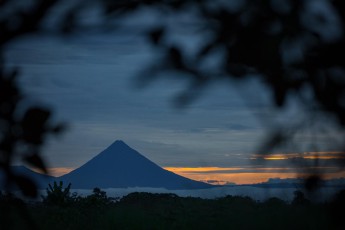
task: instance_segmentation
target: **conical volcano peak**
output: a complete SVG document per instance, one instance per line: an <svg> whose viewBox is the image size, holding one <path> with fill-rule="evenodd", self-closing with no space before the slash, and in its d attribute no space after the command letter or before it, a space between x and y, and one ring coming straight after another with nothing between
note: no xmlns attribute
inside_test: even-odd
<svg viewBox="0 0 345 230"><path fill-rule="evenodd" d="M79 168L59 178L64 182L73 184L74 188L83 189L88 189L96 187L107 188L145 187L175 189L189 189L210 188L211 186L204 183L191 180L165 170L148 159L135 150L130 147L121 140L117 140L106 149Z"/></svg>
<svg viewBox="0 0 345 230"><path fill-rule="evenodd" d="M130 150L130 148L124 141L120 140L117 140L111 144L108 148L114 149L112 148L120 149L129 148Z"/></svg>
<svg viewBox="0 0 345 230"><path fill-rule="evenodd" d="M138 153L124 142L125 141L120 140L117 140L114 142L103 151L99 154L99 156L110 155L110 156L119 155L126 155L136 153ZM139 152L138 154L140 155Z"/></svg>
<svg viewBox="0 0 345 230"><path fill-rule="evenodd" d="M120 140L115 140L117 141L113 142L114 143L110 146L127 146L128 148L128 146L124 141Z"/></svg>

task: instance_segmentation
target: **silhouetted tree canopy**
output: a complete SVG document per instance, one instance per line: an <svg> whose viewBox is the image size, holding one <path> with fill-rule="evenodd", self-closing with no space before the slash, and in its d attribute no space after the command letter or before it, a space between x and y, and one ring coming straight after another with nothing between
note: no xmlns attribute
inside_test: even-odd
<svg viewBox="0 0 345 230"><path fill-rule="evenodd" d="M48 188L46 188L46 196L42 196L43 200L44 203L52 205L62 206L68 204L72 199L70 192L71 187L71 183L70 182L66 188L63 188L63 182L61 181L60 180L59 185L55 180L54 182L51 186L51 184L48 185Z"/></svg>

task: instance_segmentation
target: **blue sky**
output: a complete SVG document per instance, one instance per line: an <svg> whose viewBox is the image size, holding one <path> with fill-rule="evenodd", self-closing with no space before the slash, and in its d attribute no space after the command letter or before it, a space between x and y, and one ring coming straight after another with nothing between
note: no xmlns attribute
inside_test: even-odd
<svg viewBox="0 0 345 230"><path fill-rule="evenodd" d="M41 104L54 110L54 120L68 123L69 128L60 138L49 138L43 149L43 154L51 168L61 167L74 168L81 166L116 140L120 139L162 167L230 167L249 168L253 166L252 158L267 133L278 125L301 120L304 115L298 105L289 100L287 108L280 111L271 107L271 95L265 87L254 79L243 82L222 82L209 86L198 99L182 109L175 108L172 103L175 96L188 87L184 80L162 79L156 80L143 89L137 89L135 80L145 68L154 61L157 54L136 29L138 25L130 25L139 18L132 17L126 21L134 30L120 30L110 33L91 31L82 34L78 33L69 37L60 37L45 33L27 36L7 46L6 57L8 66L18 66L21 70L20 83L29 97L28 104ZM184 35L183 32L172 38L184 45L189 52L198 41ZM329 136L322 134L313 134L317 141L319 150L336 150L329 147ZM299 151L312 151L308 142L311 138L309 133L298 136ZM151 23L156 20L144 13L140 23ZM291 148L284 148L284 152L292 152L297 149ZM286 163L276 164L280 167Z"/></svg>
<svg viewBox="0 0 345 230"><path fill-rule="evenodd" d="M59 38L51 36L37 36L29 37L11 45L7 53L10 66L20 66L22 74L20 81L25 91L30 97L29 103L39 103L53 109L56 120L67 122L70 128L61 138L49 141L44 151L51 165L57 167L76 167L89 159L117 139L121 139L161 165L176 166L222 166L244 164L247 154L253 152L264 129L255 118L255 113L264 113L263 108L269 96L253 81L244 85L234 82L235 86L220 84L215 84L205 91L201 97L182 110L173 106L173 98L187 88L185 82L172 80L158 80L140 90L135 86L135 76L153 60L150 48L141 37L134 35L112 34L89 34L68 38ZM245 100L240 95L250 95L258 101Z"/></svg>
<svg viewBox="0 0 345 230"><path fill-rule="evenodd" d="M277 124L282 124L296 120L303 115L296 105L290 104L286 109L279 111L271 107L270 95L263 85L255 80L240 82L220 82L211 86L205 90L201 97L182 109L177 109L172 103L175 96L187 88L185 82L172 79L159 79L141 90L136 87L136 77L153 60L153 52L142 37L134 34L115 33L111 34L100 34L95 33L75 36L68 38L40 35L30 36L10 45L6 53L9 66L20 66L22 75L19 80L24 90L29 96L28 104L40 104L54 110L54 120L68 123L69 128L60 138L49 138L43 149L43 154L51 168L75 168L81 166L119 138L162 167L233 167L250 168L254 166L251 159L267 133ZM303 151L310 151L303 141L305 137L299 139ZM320 136L318 145L328 140ZM287 163L279 163L279 167Z"/></svg>

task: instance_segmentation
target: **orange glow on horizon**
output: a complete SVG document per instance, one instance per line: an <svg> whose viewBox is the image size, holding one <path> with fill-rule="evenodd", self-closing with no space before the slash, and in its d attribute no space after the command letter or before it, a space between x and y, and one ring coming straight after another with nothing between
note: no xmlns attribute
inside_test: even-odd
<svg viewBox="0 0 345 230"><path fill-rule="evenodd" d="M327 160L334 159L340 159L345 158L344 156L340 157L330 156L319 156L314 155L310 156L303 156L303 159L314 159L312 160L321 159Z"/></svg>
<svg viewBox="0 0 345 230"><path fill-rule="evenodd" d="M335 152L330 151L328 152L314 152L294 153L282 153L262 154L257 154L253 155L250 159L254 160L258 159L269 160L281 160L298 159L296 158L311 160L321 159L322 160L341 159L345 159L345 152Z"/></svg>
<svg viewBox="0 0 345 230"><path fill-rule="evenodd" d="M55 167L53 168L48 168L49 175L57 177L61 176L70 172L74 170L74 168L70 167Z"/></svg>
<svg viewBox="0 0 345 230"><path fill-rule="evenodd" d="M282 179L293 178L299 178L308 176L309 175L303 172L313 172L307 170L323 170L324 174L322 174L324 179L341 178L345 178L345 171L336 171L339 167L325 166L300 168L290 167L267 167L263 166L259 167L254 167L252 164L247 166L225 167L164 167L164 169L191 179L201 181L212 181L209 183L222 184L232 183L241 184L249 184L266 182L269 178L278 178ZM292 159L313 160L321 159L322 160L345 159L345 152L327 151L323 152L286 153L262 154L255 154L249 159L254 160L260 159L270 161L284 161ZM61 176L74 170L74 168L68 167L57 167L53 168L48 168L49 174L53 176Z"/></svg>
<svg viewBox="0 0 345 230"><path fill-rule="evenodd" d="M167 170L177 174L194 180L201 181L207 181L211 180L218 181L217 185L218 184L225 184L228 182L238 184L250 184L266 182L269 178L277 178L284 179L291 178L304 177L309 176L306 174L297 173L291 172L275 172L275 170L287 170L290 168L255 168L252 170L258 170L262 172L231 172L231 171L242 170L246 170L251 168L229 167L166 167L163 168ZM55 168L49 168L48 170L51 176L60 176L70 172L75 168L65 167L57 167ZM323 175L324 179L341 178L341 177L345 178L345 172L341 172L337 173L327 173ZM229 171L230 172L224 172L225 171Z"/></svg>
<svg viewBox="0 0 345 230"><path fill-rule="evenodd" d="M165 167L163 168L169 171L178 172L204 172L221 171L225 170L229 171L242 170L246 168L236 167L223 167L225 168L219 167Z"/></svg>
<svg viewBox="0 0 345 230"><path fill-rule="evenodd" d="M270 157L264 157L265 160L286 160L290 158L286 157L276 156L272 156Z"/></svg>
<svg viewBox="0 0 345 230"><path fill-rule="evenodd" d="M282 179L295 178L302 178L310 175L305 173L289 172L276 172L273 170L279 170L290 169L288 168L253 168L253 170L262 170L263 172L230 172L235 170L247 169L245 168L237 168L205 167L197 167L193 168L189 167L184 168L182 167L165 167L164 169L175 173L188 178L199 181L215 181L215 184L224 184L228 183L243 184L250 184L266 182L271 178L278 178ZM345 177L345 172L330 173L326 173L323 175L324 179L328 179ZM223 170L229 172L224 173Z"/></svg>

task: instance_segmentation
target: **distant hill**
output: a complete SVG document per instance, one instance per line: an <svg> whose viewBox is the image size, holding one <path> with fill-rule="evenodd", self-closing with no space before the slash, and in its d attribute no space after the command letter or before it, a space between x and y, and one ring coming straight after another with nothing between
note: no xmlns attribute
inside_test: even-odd
<svg viewBox="0 0 345 230"><path fill-rule="evenodd" d="M72 183L72 188L77 189L91 189L95 187L106 188L148 187L154 188L179 189L201 189L214 187L212 185L192 180L175 174L160 167L127 145L122 141L115 141L114 143L95 157L80 167L69 173L56 179L64 181L65 184Z"/></svg>
<svg viewBox="0 0 345 230"><path fill-rule="evenodd" d="M48 184L55 180L57 180L57 178L52 176L46 175L39 173L36 172L24 166L12 166L12 168L13 172L17 175L24 176L26 176L34 181L39 189L44 189L48 187ZM3 188L5 184L5 178L3 172L0 172L0 188Z"/></svg>

